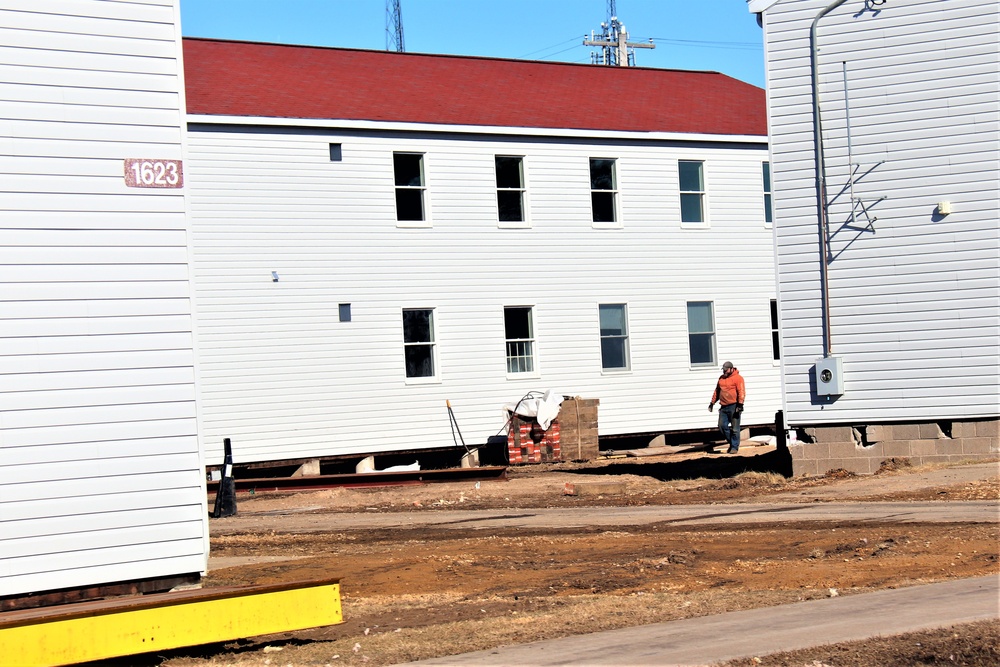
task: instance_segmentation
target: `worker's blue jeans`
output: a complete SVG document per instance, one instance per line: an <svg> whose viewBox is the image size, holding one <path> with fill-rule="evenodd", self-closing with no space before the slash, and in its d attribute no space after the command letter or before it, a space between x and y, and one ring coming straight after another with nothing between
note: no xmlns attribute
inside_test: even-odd
<svg viewBox="0 0 1000 667"><path fill-rule="evenodd" d="M735 415L736 403L719 407L719 428L722 434L729 446L729 451L733 452L738 451L740 443L740 416Z"/></svg>

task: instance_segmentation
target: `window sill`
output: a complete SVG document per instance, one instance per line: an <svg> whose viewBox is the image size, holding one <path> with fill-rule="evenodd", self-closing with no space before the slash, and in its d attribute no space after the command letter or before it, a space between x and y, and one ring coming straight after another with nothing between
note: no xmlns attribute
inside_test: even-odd
<svg viewBox="0 0 1000 667"><path fill-rule="evenodd" d="M410 386L431 385L443 383L440 377L413 378L409 378L405 378L405 385Z"/></svg>
<svg viewBox="0 0 1000 667"><path fill-rule="evenodd" d="M681 229L691 229L698 230L711 229L709 224L706 220L706 222L697 223L693 222L681 222Z"/></svg>
<svg viewBox="0 0 1000 667"><path fill-rule="evenodd" d="M527 221L498 221L497 227L500 229L528 229L532 228L531 222Z"/></svg>
<svg viewBox="0 0 1000 667"><path fill-rule="evenodd" d="M623 376L632 375L632 368L612 369L608 369L602 368L601 373L602 376Z"/></svg>
<svg viewBox="0 0 1000 667"><path fill-rule="evenodd" d="M506 380L536 380L541 378L541 374L537 372L527 372L523 373L506 373Z"/></svg>
<svg viewBox="0 0 1000 667"><path fill-rule="evenodd" d="M592 222L592 229L609 230L617 230L625 228L619 220L618 222Z"/></svg>
<svg viewBox="0 0 1000 667"><path fill-rule="evenodd" d="M429 221L396 221L396 228L432 228L433 224Z"/></svg>

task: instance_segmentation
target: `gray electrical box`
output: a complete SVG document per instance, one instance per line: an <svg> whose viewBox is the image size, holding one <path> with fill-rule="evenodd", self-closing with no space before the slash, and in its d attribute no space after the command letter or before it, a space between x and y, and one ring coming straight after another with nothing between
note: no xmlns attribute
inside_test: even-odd
<svg viewBox="0 0 1000 667"><path fill-rule="evenodd" d="M815 365L817 388L817 392L819 396L838 396L844 394L843 377L843 357L835 356L818 359Z"/></svg>

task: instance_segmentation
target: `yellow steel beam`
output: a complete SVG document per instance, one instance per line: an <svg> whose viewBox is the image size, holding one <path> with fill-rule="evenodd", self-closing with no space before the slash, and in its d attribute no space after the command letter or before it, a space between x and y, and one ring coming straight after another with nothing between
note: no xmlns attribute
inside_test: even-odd
<svg viewBox="0 0 1000 667"><path fill-rule="evenodd" d="M55 666L223 641L343 623L339 580L321 580L266 586L215 588L147 595L139 598L72 604L55 607L0 613L0 643L3 665Z"/></svg>

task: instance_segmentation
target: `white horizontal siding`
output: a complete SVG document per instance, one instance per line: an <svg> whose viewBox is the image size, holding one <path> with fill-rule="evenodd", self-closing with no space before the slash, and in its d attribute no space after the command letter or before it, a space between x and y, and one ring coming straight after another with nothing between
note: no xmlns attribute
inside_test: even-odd
<svg viewBox="0 0 1000 667"><path fill-rule="evenodd" d="M107 535L95 533L92 548L85 545L73 550L63 551L68 541L65 536L46 541L59 551L48 553L30 553L39 549L39 543L25 545L29 555L21 555L18 549L19 545L16 540L10 540L7 546L14 552L13 556L4 560L7 576L15 578L28 576L40 568L58 569L68 558L72 558L78 570L106 566L109 560L116 566L143 559L149 560L151 555L146 545L152 541L157 541L159 559L180 558L195 555L191 545L197 543L185 538L193 532L187 526L161 525L146 527L138 527L128 531L109 531ZM156 537L161 530L161 538Z"/></svg>
<svg viewBox="0 0 1000 667"><path fill-rule="evenodd" d="M17 502L8 503L8 520L11 526L23 525L43 515L45 522L74 521L75 517L72 506L63 498L39 498ZM187 500L190 492L188 488L182 486L175 488L160 488L135 490L128 494L128 508L148 510L154 512L170 511L173 507L183 507ZM123 513L122 499L118 494L91 495L86 500L92 513L106 515L110 517L107 521L116 521ZM71 524L67 528L63 528L60 532L75 532L79 527L79 523ZM21 527L22 534L26 535L31 533L30 529ZM196 487L199 480L194 479Z"/></svg>
<svg viewBox="0 0 1000 667"><path fill-rule="evenodd" d="M174 40L174 23L169 4L164 2L142 8L137 7L127 14L119 2L111 2L111 7L100 7L93 14L81 15L78 4L74 9L73 3L44 1L34 3L21 1L11 2L12 10L0 9L0 17L4 26L11 30L62 34L68 37L81 39L112 38L136 41L136 46L123 52L129 54L144 45L148 49L151 42L166 42L168 48ZM30 7L31 11L24 11Z"/></svg>
<svg viewBox="0 0 1000 667"><path fill-rule="evenodd" d="M184 190L135 190L124 185L124 158L182 159L180 51L176 1L102 2L90 0L1 0L0 9L0 117L4 118L4 152L0 163L0 473L0 596L200 572L206 568L207 534L203 458L198 446L191 295Z"/></svg>
<svg viewBox="0 0 1000 667"><path fill-rule="evenodd" d="M103 457L110 459L122 459L137 455L146 456L159 456L183 452L190 448L190 443L185 443L183 438L159 438L140 441L133 440L92 443L61 443L32 447L11 448L5 455L6 465L30 465L39 459L62 463L72 461L87 461ZM154 398L165 399L163 395Z"/></svg>
<svg viewBox="0 0 1000 667"><path fill-rule="evenodd" d="M132 264L125 264L117 266L73 265L62 265L58 274L46 269L45 265L35 264L23 264L11 266L0 266L0 282L22 282L48 289L55 283L118 283L124 281L172 281L183 280L186 276L187 268L185 264L177 263L169 265L144 266Z"/></svg>
<svg viewBox="0 0 1000 667"><path fill-rule="evenodd" d="M708 299L716 303L719 356L739 364L748 381L747 420L770 423L778 406L778 373L771 359L769 300L774 297L772 232L764 226L761 163L767 158L763 146L670 144L659 142L576 142L423 135L401 137L345 132L216 131L199 125L190 133L189 191L192 211L204 439L209 456L221 461L221 439L231 437L238 461L407 450L454 444L444 401L451 400L466 442L480 444L504 427L501 407L536 389L600 399L600 433L614 434L712 427L716 419L706 411L719 368L690 368L685 302ZM406 384L403 367L401 309L435 307L440 383ZM407 229L396 227L391 166L393 151L425 153L429 228ZM497 224L494 155L524 156L530 229L499 229ZM502 308L508 305L533 305L538 374L530 378L507 378ZM626 373L601 373L598 303L628 304L632 370ZM617 158L621 230L592 228L588 157ZM677 159L704 159L711 225L705 229L681 229ZM352 323L338 322L338 303L352 304ZM343 161L330 163L328 143L342 143Z"/></svg>
<svg viewBox="0 0 1000 667"><path fill-rule="evenodd" d="M142 438L171 438L179 436L192 436L196 432L188 415L176 415L177 407L167 403L168 411L160 418L141 421L133 421L92 424L85 423L81 424L74 423L72 414L65 416L65 424L5 429L5 446L13 447L43 445L65 442L70 443L85 443ZM59 418L61 414L57 413L52 417Z"/></svg>
<svg viewBox="0 0 1000 667"><path fill-rule="evenodd" d="M13 486L6 490L5 511L11 511L10 520L22 520L33 512L43 516L56 516L48 513L54 503L61 503L66 507L72 507L77 503L94 503L94 508L101 508L110 503L117 503L117 510L128 506L129 500L137 493L153 493L163 498L161 506L173 506L180 503L169 501L179 494L188 499L192 497L193 489L203 486L203 475L195 470L164 471L154 475L123 475L113 479L113 486L107 483L108 479L92 479L80 478L69 480L53 480L24 485ZM149 505L138 504L135 509L142 511Z"/></svg>
<svg viewBox="0 0 1000 667"><path fill-rule="evenodd" d="M819 22L819 74L831 231L830 299L833 353L844 357L845 395L833 403L816 399L811 367L822 354L817 216L809 62L809 27L828 2L811 0L775 3L765 13L778 266L784 360L785 406L789 423L882 421L996 416L1000 411L1000 180L998 165L1000 138L1000 7L992 0L945 3L922 0L881 5L876 12L863 10L862 2L847 2ZM847 141L847 108L850 113L851 157L858 170L853 192L878 216L871 230L863 217L852 226L850 200L844 190L851 172ZM948 200L956 212L946 217L935 216L936 204Z"/></svg>
<svg viewBox="0 0 1000 667"><path fill-rule="evenodd" d="M60 570L53 571L46 579L45 584L53 589L69 588L77 586L80 579L97 582L130 581L153 577L170 576L180 571L193 572L204 566L205 557L199 542L190 541L186 544L169 543L172 549L163 548L161 558L142 558L149 554L138 547L118 549L113 553L103 550L103 564L94 566L79 564L72 571ZM32 591L37 584L37 575L30 574L7 574L4 581L11 590ZM46 566L53 560L58 563L61 559L47 559ZM69 554L62 556L61 562L70 558Z"/></svg>
<svg viewBox="0 0 1000 667"><path fill-rule="evenodd" d="M12 558L37 555L39 534L46 538L46 547L54 549L53 554L77 553L87 550L112 548L122 544L129 544L138 541L149 541L153 531L163 531L158 538L163 541L183 540L191 533L189 526L194 525L195 533L202 518L200 505L192 505L184 507L164 507L148 510L146 515L151 522L149 526L135 527L129 513L106 513L96 517L86 535L87 542L81 542L81 535L77 534L78 524L64 518L50 518L30 525L14 523L9 527L7 547Z"/></svg>

